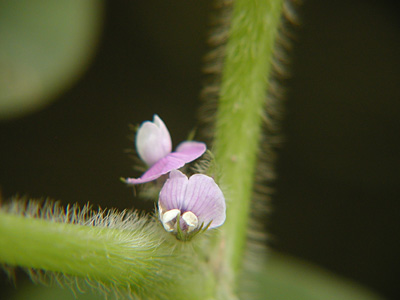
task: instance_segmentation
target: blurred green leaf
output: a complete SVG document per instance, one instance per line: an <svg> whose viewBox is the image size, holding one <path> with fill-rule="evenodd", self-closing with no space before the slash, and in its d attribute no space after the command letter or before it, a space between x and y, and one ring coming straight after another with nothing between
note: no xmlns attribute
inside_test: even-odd
<svg viewBox="0 0 400 300"><path fill-rule="evenodd" d="M283 300L373 300L384 299L372 292L349 280L341 278L318 267L295 258L272 252L269 255L265 264L260 271L256 272L246 273L243 277L246 293L242 299Z"/></svg>
<svg viewBox="0 0 400 300"><path fill-rule="evenodd" d="M91 0L60 0L56 1L36 0L22 0L16 1L0 0L0 119L7 119L22 115L41 108L69 86L81 75L94 52L101 28L103 1Z"/></svg>

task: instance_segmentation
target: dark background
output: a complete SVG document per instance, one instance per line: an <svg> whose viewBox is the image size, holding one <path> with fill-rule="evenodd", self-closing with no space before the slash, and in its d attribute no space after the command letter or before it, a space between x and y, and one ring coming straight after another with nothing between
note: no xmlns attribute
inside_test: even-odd
<svg viewBox="0 0 400 300"><path fill-rule="evenodd" d="M287 92L285 121L282 125L285 141L278 155L276 192L272 202L273 213L266 222L272 237L270 244L274 248L320 265L338 274L359 282L392 299L400 298L399 273L400 155L400 29L399 10L394 1L325 1L309 0L298 10L302 25L296 28L292 54L291 78L285 82ZM208 50L206 40L212 3L208 1L163 1L107 1L103 35L94 61L82 78L55 102L41 111L23 118L0 123L1 150L0 161L0 188L5 199L17 194L37 198L47 197L67 203L91 203L105 207L151 209L151 203L134 202L133 191L120 182L119 177L137 175L132 169L132 161L124 151L133 147L129 125L150 119L157 112L169 127L175 146L195 125L200 92L204 76L201 72L202 58Z"/></svg>

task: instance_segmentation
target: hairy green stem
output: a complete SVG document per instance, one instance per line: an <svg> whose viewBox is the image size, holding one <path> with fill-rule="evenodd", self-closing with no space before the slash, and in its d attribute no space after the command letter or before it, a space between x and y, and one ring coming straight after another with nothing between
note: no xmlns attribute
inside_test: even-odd
<svg viewBox="0 0 400 300"><path fill-rule="evenodd" d="M74 224L56 223L51 223L47 220L28 218L16 215L0 213L0 258L9 264L42 269L80 276L88 275L99 280L108 280L108 276L112 277L117 276L123 277L128 270L124 268L129 256L140 254L142 239L138 239L138 244L131 243L129 254L126 247L121 247L121 233L114 229L84 226ZM141 264L144 255L140 255L135 263ZM109 259L111 257L121 257L113 262Z"/></svg>
<svg viewBox="0 0 400 300"><path fill-rule="evenodd" d="M214 147L216 160L221 169L221 179L228 193L228 203L226 223L223 227L224 242L226 251L223 255L226 268L230 268L236 276L241 266L246 239L246 235L255 170L255 166L261 137L261 129L269 77L270 75L275 42L281 18L283 0L235 0L228 43L227 44L216 124L216 133Z"/></svg>
<svg viewBox="0 0 400 300"><path fill-rule="evenodd" d="M161 294L166 294L167 299L170 292L165 287L173 287L173 282L179 281L182 266L187 268L187 260L181 251L176 251L176 239L169 239L169 235L157 224L142 223L128 227L124 229L54 222L50 220L38 219L15 214L9 214L0 211L0 262L9 265L37 269L75 276L88 280L93 285L103 285L106 290L114 289L138 295L146 295L150 298L162 298Z"/></svg>

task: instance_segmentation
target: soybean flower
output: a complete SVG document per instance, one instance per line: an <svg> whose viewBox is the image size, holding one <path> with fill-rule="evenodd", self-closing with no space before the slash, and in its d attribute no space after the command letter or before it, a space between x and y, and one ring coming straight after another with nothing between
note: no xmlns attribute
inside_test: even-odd
<svg viewBox="0 0 400 300"><path fill-rule="evenodd" d="M169 173L171 170L178 169L201 156L206 150L206 145L201 142L189 141L183 142L176 148L175 152L171 152L172 146L171 138L168 129L158 115L154 115L153 122L147 121L141 124L138 130L135 143L138 155L150 168L139 178L127 178L126 181L129 184L139 184L149 182L154 180L165 174Z"/></svg>
<svg viewBox="0 0 400 300"><path fill-rule="evenodd" d="M211 229L220 226L224 223L226 216L226 210L225 199L220 188L211 177L201 174L197 174L193 175L189 178L181 172L177 170L172 170L169 175L169 179L165 183L160 192L158 205L159 209L159 218L166 231L177 234L177 238L184 239L190 237L190 233L195 233L203 229Z"/></svg>

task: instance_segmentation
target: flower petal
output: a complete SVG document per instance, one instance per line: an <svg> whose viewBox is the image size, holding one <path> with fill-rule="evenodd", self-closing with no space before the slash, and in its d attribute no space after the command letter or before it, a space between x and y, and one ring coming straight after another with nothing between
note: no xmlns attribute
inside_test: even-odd
<svg viewBox="0 0 400 300"><path fill-rule="evenodd" d="M156 113L153 117L153 123L157 125L159 127L161 134L161 146L165 153L170 153L172 150L172 143L171 139L170 134L165 124L157 114Z"/></svg>
<svg viewBox="0 0 400 300"><path fill-rule="evenodd" d="M152 181L173 170L178 169L184 166L185 162L182 160L173 156L171 153L157 162L144 173L141 177L136 179L134 178L127 178L126 181L129 184L139 184L148 182Z"/></svg>
<svg viewBox="0 0 400 300"><path fill-rule="evenodd" d="M136 148L139 156L147 165L151 166L171 152L171 140L170 135L165 125L160 118L156 115L154 115L154 122L147 121L141 124L136 135Z"/></svg>
<svg viewBox="0 0 400 300"><path fill-rule="evenodd" d="M195 174L189 178L186 189L186 192L184 196L184 201L181 208L182 214L188 211L193 212L197 217L200 224L204 222L204 226L208 225L209 222L212 222L209 228L214 228L223 224L226 217L226 209L225 200L222 191L211 177L201 174Z"/></svg>
<svg viewBox="0 0 400 300"><path fill-rule="evenodd" d="M187 212L185 212L181 217L181 228L187 232L190 232L197 228L199 224L198 223L198 219L196 215L189 211Z"/></svg>
<svg viewBox="0 0 400 300"><path fill-rule="evenodd" d="M161 221L166 231L171 232L174 230L176 222L176 218L180 215L180 210L176 209L171 209L173 210L166 211L161 217Z"/></svg>
<svg viewBox="0 0 400 300"><path fill-rule="evenodd" d="M175 152L171 153L173 156L182 160L186 163L190 162L196 159L201 156L205 152L207 148L205 143L199 142L191 141L189 142L183 142L178 145Z"/></svg>
<svg viewBox="0 0 400 300"><path fill-rule="evenodd" d="M160 192L159 199L159 209L162 211L168 211L173 209L177 209L181 210L182 204L184 200L186 189L188 182L188 178L181 172L177 170L173 170L170 172L169 179L165 183L163 187Z"/></svg>

